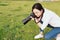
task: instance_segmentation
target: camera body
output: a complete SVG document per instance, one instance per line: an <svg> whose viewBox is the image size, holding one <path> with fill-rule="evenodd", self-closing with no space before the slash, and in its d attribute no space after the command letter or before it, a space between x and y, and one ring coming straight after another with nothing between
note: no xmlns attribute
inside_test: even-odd
<svg viewBox="0 0 60 40"><path fill-rule="evenodd" d="M34 13L31 13L28 17L22 20L22 21L24 25L28 23L32 18L31 17L35 18L36 17Z"/></svg>

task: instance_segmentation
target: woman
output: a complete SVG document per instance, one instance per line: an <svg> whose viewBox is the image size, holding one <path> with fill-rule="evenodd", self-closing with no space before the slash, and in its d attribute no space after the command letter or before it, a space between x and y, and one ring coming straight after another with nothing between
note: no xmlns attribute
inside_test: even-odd
<svg viewBox="0 0 60 40"><path fill-rule="evenodd" d="M59 34L58 37L60 34L59 35L60 31L60 17L55 13L45 8L44 9L40 3L35 3L32 8L32 12L35 14L36 18L35 19L34 17L35 21L39 27L40 29L40 33L34 37L36 39L45 37L45 40L52 40L50 39L57 36L57 34ZM44 35L43 36L44 32L44 29L47 27L49 27L53 29L47 33Z"/></svg>

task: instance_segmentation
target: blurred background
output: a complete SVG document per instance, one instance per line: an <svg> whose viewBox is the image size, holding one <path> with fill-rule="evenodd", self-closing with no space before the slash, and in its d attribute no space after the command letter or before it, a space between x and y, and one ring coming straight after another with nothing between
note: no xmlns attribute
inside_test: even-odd
<svg viewBox="0 0 60 40"><path fill-rule="evenodd" d="M44 7L49 9L55 12L56 12L56 14L60 16L60 0L0 0L0 40L35 40L34 37L36 35L40 32L39 29L39 28L33 20L32 20L25 25L22 23L22 20L28 16L29 16L30 12L31 14L31 9L34 3L38 2L42 4L43 6ZM49 28L46 28L44 31L45 34L52 29ZM44 38L40 39L36 39L39 40L44 40ZM54 38L53 40L55 40Z"/></svg>

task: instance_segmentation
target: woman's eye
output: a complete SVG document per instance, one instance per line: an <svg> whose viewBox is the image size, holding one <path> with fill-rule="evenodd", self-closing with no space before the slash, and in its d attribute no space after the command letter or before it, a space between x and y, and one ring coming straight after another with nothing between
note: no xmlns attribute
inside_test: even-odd
<svg viewBox="0 0 60 40"><path fill-rule="evenodd" d="M37 11L36 13L38 13Z"/></svg>

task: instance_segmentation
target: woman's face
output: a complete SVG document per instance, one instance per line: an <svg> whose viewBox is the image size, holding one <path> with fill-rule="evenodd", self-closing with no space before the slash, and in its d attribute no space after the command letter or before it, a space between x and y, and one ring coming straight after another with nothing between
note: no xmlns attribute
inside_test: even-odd
<svg viewBox="0 0 60 40"><path fill-rule="evenodd" d="M43 11L41 9L41 11L37 9L33 9L34 14L38 17L40 17Z"/></svg>

